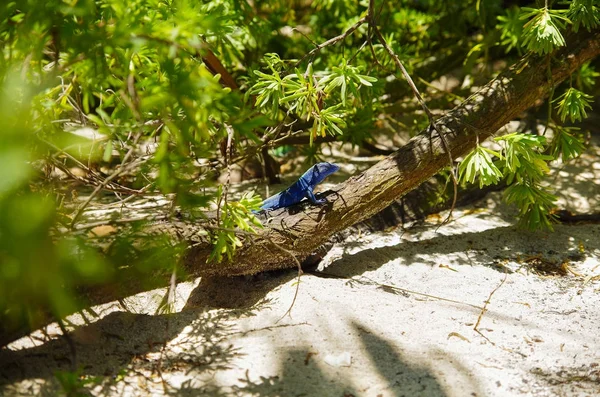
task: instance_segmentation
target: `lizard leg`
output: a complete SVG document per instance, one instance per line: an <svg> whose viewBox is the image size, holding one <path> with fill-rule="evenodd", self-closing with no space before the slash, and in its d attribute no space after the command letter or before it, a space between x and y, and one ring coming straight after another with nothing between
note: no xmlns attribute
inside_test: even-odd
<svg viewBox="0 0 600 397"><path fill-rule="evenodd" d="M317 199L314 194L312 189L310 188L309 187L306 191L306 195L309 200L314 204L316 205L320 205L325 203L328 202L324 199Z"/></svg>

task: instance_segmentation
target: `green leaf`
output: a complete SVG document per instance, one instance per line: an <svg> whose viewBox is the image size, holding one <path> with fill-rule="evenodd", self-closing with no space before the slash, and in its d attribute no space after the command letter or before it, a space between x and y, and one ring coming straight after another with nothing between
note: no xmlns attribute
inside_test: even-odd
<svg viewBox="0 0 600 397"><path fill-rule="evenodd" d="M478 146L472 152L468 154L460 164L458 169L459 173L459 180L463 183L469 183L473 184L478 179L480 188L493 184L497 184L503 176L501 172L492 161L490 155L501 157L500 153Z"/></svg>
<svg viewBox="0 0 600 397"><path fill-rule="evenodd" d="M541 54L546 54L551 52L557 48L565 45L564 39L559 29L564 29L566 23L570 22L567 18L561 15L564 11L551 10L547 8L538 9L523 7L520 19L524 19L533 18L526 23L523 28L523 45L530 51Z"/></svg>
<svg viewBox="0 0 600 397"><path fill-rule="evenodd" d="M589 31L599 26L600 26L600 9L595 5L596 1L594 0L571 0L573 1L563 2L563 4L569 4L569 7L567 15L569 19L573 22L573 31L578 32L580 25L582 25Z"/></svg>
<svg viewBox="0 0 600 397"><path fill-rule="evenodd" d="M501 34L500 39L501 45L505 46L505 52L507 53L514 48L519 49L521 48L521 41L523 29L523 23L519 16L520 10L516 7L512 7L506 11L506 14L502 16L498 16L497 18L499 22L496 28L500 30Z"/></svg>
<svg viewBox="0 0 600 397"><path fill-rule="evenodd" d="M504 194L507 203L512 204L516 204L520 209L520 216L519 225L530 230L534 230L544 228L551 230L553 229L552 225L555 220L551 213L556 198L538 187L527 182L519 182L508 187Z"/></svg>
<svg viewBox="0 0 600 397"><path fill-rule="evenodd" d="M590 90L594 87L600 76L600 73L596 72L593 66L591 66L590 62L586 62L588 63L583 64L577 73L576 82L579 88L583 90Z"/></svg>
<svg viewBox="0 0 600 397"><path fill-rule="evenodd" d="M561 96L554 100L554 102L558 102L556 108L563 123L568 117L571 122L577 122L587 117L586 109L591 107L590 103L592 99L592 96L584 93L583 92L571 87Z"/></svg>
<svg viewBox="0 0 600 397"><path fill-rule="evenodd" d="M585 149L584 142L578 137L575 135L580 128L572 127L554 126L555 132L551 147L551 152L554 158L558 158L560 156L564 162L565 162L578 157L582 154Z"/></svg>
<svg viewBox="0 0 600 397"><path fill-rule="evenodd" d="M104 162L108 162L111 160L112 156L113 144L112 140L108 140L106 144L103 156L103 160Z"/></svg>
<svg viewBox="0 0 600 397"><path fill-rule="evenodd" d="M337 88L340 87L339 95L343 106L346 106L348 99L348 92L350 92L355 99L359 99L361 85L369 87L372 87L372 83L377 81L376 78L369 76L360 74L360 69L351 65L348 65L344 59L342 65L338 67L333 67L331 72L326 74L318 83L318 88L329 94L336 92Z"/></svg>

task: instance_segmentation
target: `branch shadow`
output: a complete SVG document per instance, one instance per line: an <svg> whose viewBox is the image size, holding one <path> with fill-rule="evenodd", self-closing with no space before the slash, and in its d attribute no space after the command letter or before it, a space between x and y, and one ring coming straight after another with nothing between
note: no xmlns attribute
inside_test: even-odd
<svg viewBox="0 0 600 397"><path fill-rule="evenodd" d="M300 396L356 396L360 395L387 396L413 396L444 397L451 394L440 382L432 370L440 358L446 360L445 366L461 377L463 390L469 390L472 395L484 395L482 389L466 368L444 352L434 349L427 354L416 357L408 357L403 353L398 341L388 340L369 330L367 326L352 321L352 327L359 336L360 346L349 347L357 357L352 357L352 363L347 367L334 367L325 363L323 355L308 347L296 347L290 348L281 353L281 366L277 375L252 380L247 371L244 378L240 379L241 385L234 387L235 393L243 395L255 395L270 397L293 395ZM357 379L357 367L362 372ZM364 379L370 379L369 384ZM375 378L379 382L372 382Z"/></svg>
<svg viewBox="0 0 600 397"><path fill-rule="evenodd" d="M440 256L450 255L458 259L452 265L482 265L503 273L510 270L504 267L499 266L499 262L508 258L516 260L519 256L536 255L542 254L547 260L559 263L566 259L576 259L581 260L585 255L579 252L577 244L569 232L569 226L558 226L556 231L550 237L537 233L517 230L511 226L451 235L439 235L425 240L415 241L403 241L395 245L364 249L354 253L349 253L354 249L360 247L360 243L346 243L341 257L327 266L327 272L336 274L341 277L353 277L378 268L391 261L400 260L400 263L409 266L413 263L425 263L433 266L438 265ZM540 238L552 238L552 249L542 252L548 244L540 244ZM520 249L514 245L514 241L519 241L524 248ZM565 232L559 234L560 229Z"/></svg>
<svg viewBox="0 0 600 397"><path fill-rule="evenodd" d="M218 313L194 311L186 311L181 313L166 315L149 315L124 312L114 312L94 323L80 327L69 334L75 345L77 360L77 372L79 376L99 377L103 388L107 395L117 390L117 379L126 380L127 374L138 373L157 374L161 369L155 367L151 358L161 354L164 346L179 336L186 327L190 326L191 330L171 345L163 358L165 365L185 367L202 372L211 372L228 367L228 362L241 354L238 350L225 343L226 336L231 330L228 313ZM59 386L53 378L57 372L66 372L72 370L69 346L65 337L62 336L37 346L16 351L4 349L0 352L0 384L10 384L24 380L42 378L50 381L45 385L47 392L60 390Z"/></svg>
<svg viewBox="0 0 600 397"><path fill-rule="evenodd" d="M358 391L354 389L346 379L328 374L311 359L313 353L309 347L291 348L281 353L280 368L278 372L282 375L262 377L257 381L251 380L248 373L241 381L242 385L234 388L235 392L242 395L256 395L264 397L275 397L292 395L299 396L318 396L359 395Z"/></svg>
<svg viewBox="0 0 600 397"><path fill-rule="evenodd" d="M448 393L430 368L434 366L438 367L440 358L444 360L445 366L457 376L462 378L463 387L470 391L469 395L477 396L485 394L476 380L466 375L469 371L462 365L440 349L430 349L426 357L412 358L405 358L398 345L392 341L381 337L370 331L367 327L356 322L352 322L353 327L360 332L360 338L363 346L377 372L387 380L389 391L396 396L444 396L455 393Z"/></svg>
<svg viewBox="0 0 600 397"><path fill-rule="evenodd" d="M217 277L203 278L198 286L192 292L186 303L184 310L208 309L235 309L248 311L257 305L263 306L267 305L271 302L265 298L268 293L278 287L297 277L297 272L289 269L285 269L249 276L225 277Z"/></svg>
<svg viewBox="0 0 600 397"><path fill-rule="evenodd" d="M392 395L399 396L419 395L426 396L446 396L446 393L436 378L426 366L411 364L405 359L395 344L390 341L383 338L370 331L363 325L353 322L353 328L361 331L360 336L361 342L372 364L380 375L386 380L388 391L392 392Z"/></svg>
<svg viewBox="0 0 600 397"><path fill-rule="evenodd" d="M78 392L100 387L100 395L122 394L132 376L144 379L150 387L160 389L160 394L175 395L199 395L216 396L229 394L211 380L216 371L230 369L231 362L244 354L229 342L228 336L237 331L235 324L235 319L254 315L256 311L268 308L270 301L264 297L270 291L295 277L294 272L280 271L269 274L250 277L216 278L204 278L192 292L181 312L162 315L152 315L118 311L109 314L92 323L77 327L68 334L75 346L77 365L76 373L79 378L96 379L88 384L81 383ZM16 385L23 381L38 394L54 395L63 389L56 375L73 370L68 339L61 336L21 350L0 349L0 394L21 393L22 385ZM195 376L175 387L164 381L161 374L165 369L185 372L187 378L192 372Z"/></svg>

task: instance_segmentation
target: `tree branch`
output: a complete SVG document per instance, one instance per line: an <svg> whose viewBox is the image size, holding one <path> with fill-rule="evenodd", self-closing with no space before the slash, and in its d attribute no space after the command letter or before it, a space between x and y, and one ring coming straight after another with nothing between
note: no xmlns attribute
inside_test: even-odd
<svg viewBox="0 0 600 397"><path fill-rule="evenodd" d="M298 66L300 64L306 59L312 56L318 52L325 47L332 45L338 42L343 40L357 29L363 24L367 21L367 16L365 16L357 21L357 22L341 34L328 40L317 46L309 52L302 57L294 66Z"/></svg>

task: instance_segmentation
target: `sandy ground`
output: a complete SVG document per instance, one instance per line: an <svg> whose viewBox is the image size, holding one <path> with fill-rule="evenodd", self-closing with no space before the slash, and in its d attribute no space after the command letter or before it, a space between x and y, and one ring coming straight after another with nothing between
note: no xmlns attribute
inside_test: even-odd
<svg viewBox="0 0 600 397"><path fill-rule="evenodd" d="M63 371L69 370L70 349L55 325L19 341L0 353L0 393L7 395L53 395L63 389L99 395L281 396L600 396L600 224L559 225L554 232L532 233L515 229L515 210L504 206L496 193L475 205L455 212L455 221L437 228L444 215L431 217L425 223L368 235L357 235L333 248L322 264L323 271L302 275L297 298L290 315L285 316L296 291L296 274L294 270L231 279L197 280L177 286L174 314L155 315L166 290L155 290L95 308L99 318L72 316L70 322L83 325L74 330L79 376L68 378ZM561 195L561 207L589 212L600 208L600 166L586 156L578 163L555 172L554 184Z"/></svg>

